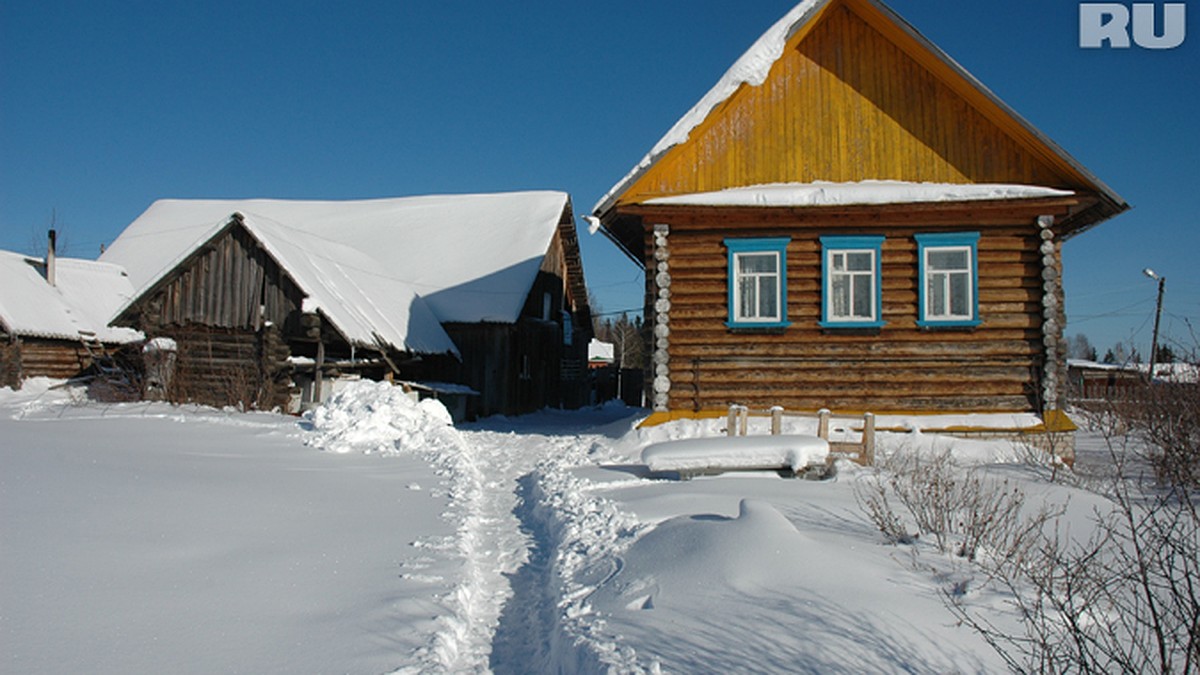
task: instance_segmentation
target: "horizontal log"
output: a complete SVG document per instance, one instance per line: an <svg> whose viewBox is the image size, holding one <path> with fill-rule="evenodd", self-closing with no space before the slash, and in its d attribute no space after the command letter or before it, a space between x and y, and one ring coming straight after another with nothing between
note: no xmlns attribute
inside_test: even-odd
<svg viewBox="0 0 1200 675"><path fill-rule="evenodd" d="M671 337L670 359L717 358L800 360L807 358L833 358L867 360L873 359L890 360L909 358L942 359L949 358L999 358L1028 359L1041 353L1040 342L1003 336L981 336L977 341L969 343L949 343L936 341L925 335L916 339L882 342L868 338L852 339L848 337L841 341L802 340L795 343L747 342L736 343L683 342Z"/></svg>
<svg viewBox="0 0 1200 675"><path fill-rule="evenodd" d="M974 379L1004 378L1008 377L1027 378L1031 370L1019 359L996 358L971 360L969 372L964 372L963 363L925 357L915 357L907 359L879 359L872 361L833 359L760 360L731 357L726 359L698 359L691 361L670 363L669 372L673 379L686 377L743 378L758 380L778 380L811 379L815 374L826 378L831 371L837 371L839 378L871 377L883 380L918 378L944 379L949 375L955 378Z"/></svg>
<svg viewBox="0 0 1200 675"><path fill-rule="evenodd" d="M895 398L875 397L871 398L768 395L747 395L743 393L735 397L724 397L705 395L697 399L685 396L671 395L669 406L673 409L680 410L703 409L725 409L731 404L740 404L760 408L768 408L779 404L790 410L816 411L824 407L835 411L914 412L1021 412L1032 411L1033 407L1028 397L1020 395L998 396L983 396L915 397Z"/></svg>

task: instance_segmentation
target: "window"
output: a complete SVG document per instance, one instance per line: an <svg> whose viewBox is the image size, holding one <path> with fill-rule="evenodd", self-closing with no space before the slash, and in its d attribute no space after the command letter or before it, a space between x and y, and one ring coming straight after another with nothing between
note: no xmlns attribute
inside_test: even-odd
<svg viewBox="0 0 1200 675"><path fill-rule="evenodd" d="M786 251L790 238L758 238L754 239L728 239L724 242L728 252L729 285L728 290L728 326L732 328L782 328L790 325L787 320Z"/></svg>
<svg viewBox="0 0 1200 675"><path fill-rule="evenodd" d="M833 328L877 328L885 325L881 318L881 250L884 236L827 236L820 238L823 252L822 275L822 327Z"/></svg>
<svg viewBox="0 0 1200 675"><path fill-rule="evenodd" d="M969 327L979 325L978 304L977 248L979 233L954 233L950 234L920 234L915 236L918 246L919 274L919 312L918 325L922 327Z"/></svg>

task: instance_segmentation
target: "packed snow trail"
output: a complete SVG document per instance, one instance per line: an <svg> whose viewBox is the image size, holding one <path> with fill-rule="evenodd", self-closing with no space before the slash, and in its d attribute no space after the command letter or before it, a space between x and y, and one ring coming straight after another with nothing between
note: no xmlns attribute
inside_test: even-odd
<svg viewBox="0 0 1200 675"><path fill-rule="evenodd" d="M447 480L452 503L446 517L459 525L453 542L423 543L435 547L452 546L462 561L461 581L445 601L450 613L438 619L439 627L429 644L417 652L415 662L396 672L526 672L538 662L549 663L557 607L555 595L548 595L546 557L552 549L528 521L531 475L543 464L583 459L595 444L594 438L576 433L585 430L578 416L563 415L555 429L555 413L548 412L521 419L495 418L478 425L437 430L437 451L429 456ZM628 411L617 411L614 415L627 416ZM585 424L597 422L593 416Z"/></svg>
<svg viewBox="0 0 1200 675"><path fill-rule="evenodd" d="M451 535L420 538L409 543L418 551L403 564L402 580L426 585L436 609L418 649L408 652L397 673L559 670L559 664L610 664L610 659L589 659L595 644L586 640L576 649L578 631L568 630L565 639L560 628L572 622L562 618L561 565L547 567L548 555L558 555L563 536L547 536L563 507L588 503L588 497L560 493L578 487L572 483L546 488L545 469L556 475L567 468L588 462L592 450L609 445L600 438L598 425L610 423L617 437L628 431L635 411L621 407L597 409L587 414L547 411L514 419L499 417L455 429L444 407L435 401L416 402L398 388L364 381L347 386L306 417L309 444L337 453L359 453L422 457L440 479L432 494L449 501L442 518L454 530Z"/></svg>

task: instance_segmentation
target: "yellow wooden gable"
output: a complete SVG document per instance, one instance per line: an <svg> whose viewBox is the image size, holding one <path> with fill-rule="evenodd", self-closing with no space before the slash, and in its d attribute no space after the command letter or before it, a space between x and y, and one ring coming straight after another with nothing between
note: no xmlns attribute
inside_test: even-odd
<svg viewBox="0 0 1200 675"><path fill-rule="evenodd" d="M874 0L828 0L812 3L812 9L793 27L782 52L760 85L744 83L705 116L682 142L649 157L598 206L598 216L621 204L637 204L653 198L772 183L848 182L872 179L944 183L1007 183L1071 189L1101 196L1106 217L1127 208L1123 201L891 11Z"/></svg>

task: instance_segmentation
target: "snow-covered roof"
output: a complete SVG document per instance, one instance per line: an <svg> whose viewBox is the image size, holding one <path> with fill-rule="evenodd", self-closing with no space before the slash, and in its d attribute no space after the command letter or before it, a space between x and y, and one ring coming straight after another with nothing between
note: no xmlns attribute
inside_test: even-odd
<svg viewBox="0 0 1200 675"><path fill-rule="evenodd" d="M1039 198L1073 195L1073 191L1026 185L919 183L889 180L867 180L856 182L839 183L822 181L810 183L778 183L735 188L712 192L678 195L647 200L645 204L660 205L777 207L797 207L973 201Z"/></svg>
<svg viewBox="0 0 1200 675"><path fill-rule="evenodd" d="M668 131L635 166L596 203L592 210L593 215L602 216L614 206L622 194L673 148L686 142L694 130L743 85L758 86L765 82L773 65L782 57L788 41L820 13L831 0L802 0L766 31L725 73L711 89L682 117ZM1098 191L1120 206L1116 212L1129 208L1120 197L1064 150L1038 130L953 59L879 0L865 0L898 26L921 46L989 100L1014 121L1096 187Z"/></svg>
<svg viewBox="0 0 1200 675"><path fill-rule="evenodd" d="M1156 363L1154 367L1154 379L1158 382L1167 382L1181 384L1194 384L1200 381L1200 365L1184 362L1174 362L1172 363ZM1067 359L1068 366L1081 370L1120 372L1133 374L1146 375L1149 371L1149 364L1127 362L1120 364L1112 364L1080 359Z"/></svg>
<svg viewBox="0 0 1200 675"><path fill-rule="evenodd" d="M81 331L95 333L99 340L109 343L125 343L141 339L141 333L127 328L110 328L107 324L119 307L132 297L134 290L129 278L119 266L100 262L60 257L56 260L56 285L50 285L44 275L44 261L8 251L0 251L0 322L6 330L18 336L78 340Z"/></svg>
<svg viewBox="0 0 1200 675"><path fill-rule="evenodd" d="M235 213L308 295L306 309L323 311L351 341L374 345L376 335L399 348L428 353L457 352L439 323L516 322L569 201L563 192L536 191L492 194L445 195L351 201L221 200L159 200L132 223L105 252L101 259L124 265L140 295L222 228Z"/></svg>
<svg viewBox="0 0 1200 675"><path fill-rule="evenodd" d="M615 359L615 344L601 341L593 337L588 344L588 358L589 362L597 362L612 363Z"/></svg>

